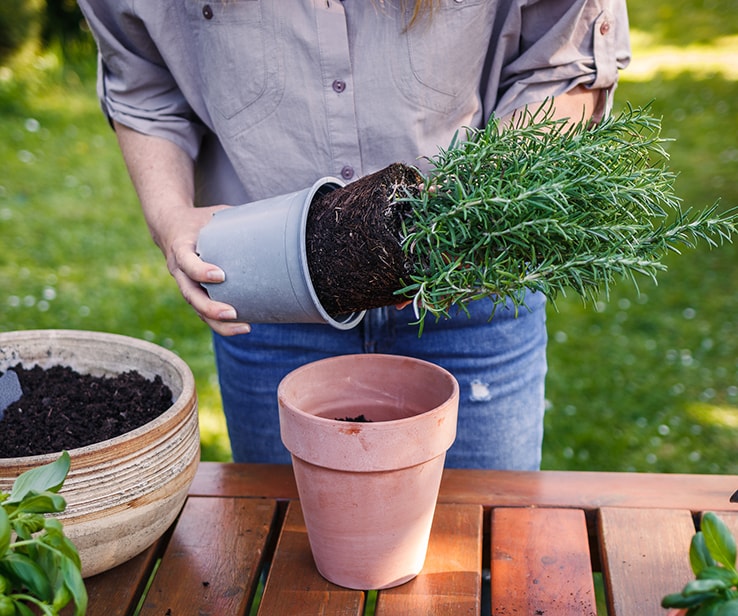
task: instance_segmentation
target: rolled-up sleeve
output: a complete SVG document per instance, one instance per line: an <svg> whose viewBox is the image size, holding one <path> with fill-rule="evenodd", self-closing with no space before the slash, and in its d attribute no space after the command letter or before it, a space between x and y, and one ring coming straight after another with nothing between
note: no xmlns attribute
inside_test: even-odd
<svg viewBox="0 0 738 616"><path fill-rule="evenodd" d="M183 149L194 159L197 155L203 132L203 128L149 35L146 27L124 2L107 2L103 0L80 0L79 5L98 44L98 95L102 109L108 118L144 134L168 139Z"/></svg>
<svg viewBox="0 0 738 616"><path fill-rule="evenodd" d="M487 101L499 118L527 105L538 104L550 97L555 97L581 85L594 89L614 90L618 79L618 71L626 67L630 60L629 27L625 0L521 0L507 18L500 39L501 47L497 50L503 62L497 91L487 93L487 97L496 102Z"/></svg>

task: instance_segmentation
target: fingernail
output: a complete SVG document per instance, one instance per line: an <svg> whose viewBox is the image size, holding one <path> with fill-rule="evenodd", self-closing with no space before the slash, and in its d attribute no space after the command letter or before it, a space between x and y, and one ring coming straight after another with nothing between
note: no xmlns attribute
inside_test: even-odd
<svg viewBox="0 0 738 616"><path fill-rule="evenodd" d="M209 270L206 275L207 280L211 282L223 282L225 279L225 274L222 270L218 269Z"/></svg>
<svg viewBox="0 0 738 616"><path fill-rule="evenodd" d="M231 309L224 310L218 314L218 319L225 321L229 320L233 320L237 318L237 314L235 309L231 308Z"/></svg>
<svg viewBox="0 0 738 616"><path fill-rule="evenodd" d="M246 334L250 333L251 329L250 325L246 324L241 324L237 326L235 326L232 330L233 334L236 335Z"/></svg>

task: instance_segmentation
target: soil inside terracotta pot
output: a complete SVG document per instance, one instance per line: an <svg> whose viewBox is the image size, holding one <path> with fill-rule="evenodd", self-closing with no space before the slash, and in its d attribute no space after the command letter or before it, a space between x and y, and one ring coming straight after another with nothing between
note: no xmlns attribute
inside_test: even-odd
<svg viewBox="0 0 738 616"><path fill-rule="evenodd" d="M373 420L367 418L363 413L359 415L354 417L339 417L334 419L340 421L353 422L364 423L368 423Z"/></svg>
<svg viewBox="0 0 738 616"><path fill-rule="evenodd" d="M19 364L11 368L17 375L23 391L22 398L6 407L0 425L0 459L59 452L85 446L119 436L143 425L159 416L173 404L172 390L158 376L150 381L134 370L114 376L99 377L80 373L66 366L39 367L25 368Z"/></svg>

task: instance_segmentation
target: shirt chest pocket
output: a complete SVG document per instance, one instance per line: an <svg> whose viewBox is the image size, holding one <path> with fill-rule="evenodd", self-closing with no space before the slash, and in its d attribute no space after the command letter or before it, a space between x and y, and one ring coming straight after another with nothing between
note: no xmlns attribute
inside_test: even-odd
<svg viewBox="0 0 738 616"><path fill-rule="evenodd" d="M460 100L478 93L491 31L492 9L496 3L488 0L441 0L434 9L430 18L423 16L402 35L406 38L407 51L392 57L392 73L395 84L405 97L417 104L439 112L446 112L454 108Z"/></svg>
<svg viewBox="0 0 738 616"><path fill-rule="evenodd" d="M187 16L193 37L191 43L197 51L198 62L204 90L203 97L215 123L226 133L235 134L247 129L272 112L281 98L284 88L284 73L276 20L271 17L271 2L260 0L186 0Z"/></svg>

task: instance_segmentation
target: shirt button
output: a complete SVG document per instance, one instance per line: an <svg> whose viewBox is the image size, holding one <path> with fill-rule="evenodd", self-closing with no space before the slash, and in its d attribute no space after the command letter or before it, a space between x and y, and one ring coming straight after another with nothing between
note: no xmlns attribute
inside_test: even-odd
<svg viewBox="0 0 738 616"><path fill-rule="evenodd" d="M601 24L600 28L600 32L602 35L606 35L609 31L611 26L609 22L605 22Z"/></svg>
<svg viewBox="0 0 738 616"><path fill-rule="evenodd" d="M346 88L346 84L345 81L337 79L333 81L332 86L333 90L338 93L342 93Z"/></svg>
<svg viewBox="0 0 738 616"><path fill-rule="evenodd" d="M350 180L354 175L354 170L351 166L347 165L341 169L341 177L345 180Z"/></svg>
<svg viewBox="0 0 738 616"><path fill-rule="evenodd" d="M202 14L205 19L209 20L213 18L213 11L210 5L208 4L207 4L203 6L202 10Z"/></svg>

